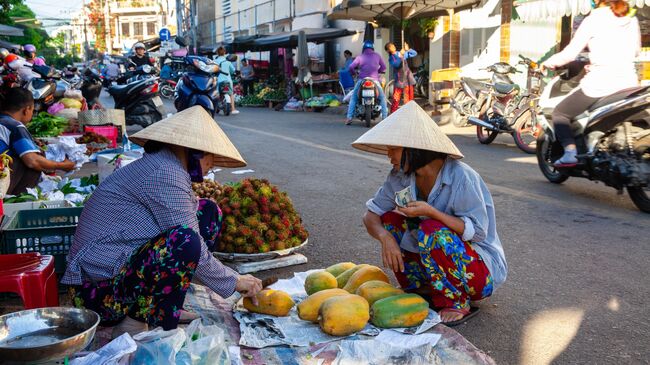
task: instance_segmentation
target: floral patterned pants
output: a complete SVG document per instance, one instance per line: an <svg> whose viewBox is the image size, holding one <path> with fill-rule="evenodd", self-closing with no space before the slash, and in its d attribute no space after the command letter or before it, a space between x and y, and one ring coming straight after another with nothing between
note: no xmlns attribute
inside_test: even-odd
<svg viewBox="0 0 650 365"><path fill-rule="evenodd" d="M414 99L414 86L408 85L403 88L399 88L395 87L393 93L392 98L391 109L391 113L394 113L399 108L402 95L404 95L404 101L402 105L406 104L410 101Z"/></svg>
<svg viewBox="0 0 650 365"><path fill-rule="evenodd" d="M160 326L166 331L177 327L185 296L197 266L202 242L201 237L210 250L214 248L220 232L222 218L220 209L213 201L201 200L197 211L201 236L188 227L173 227L147 242L132 254L125 265L114 278L97 282L85 281L82 285L70 287L70 294L76 307L91 309L98 313L104 326L112 326L123 320L127 315L132 318L147 323L152 326Z"/></svg>
<svg viewBox="0 0 650 365"><path fill-rule="evenodd" d="M417 229L419 253L403 251L405 269L404 273L394 272L399 284L406 290L427 289L431 292L431 299L434 307L462 309L469 308L470 300L478 300L491 296L493 289L492 278L487 267L481 258L468 242L464 242L456 233L438 221L430 219L418 221L414 221L394 212L388 212L381 217L383 225L399 243L405 233L409 234L411 229Z"/></svg>

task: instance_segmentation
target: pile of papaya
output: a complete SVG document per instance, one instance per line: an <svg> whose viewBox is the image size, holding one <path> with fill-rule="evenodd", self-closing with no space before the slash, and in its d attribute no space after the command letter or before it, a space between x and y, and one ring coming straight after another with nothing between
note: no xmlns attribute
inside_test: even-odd
<svg viewBox="0 0 650 365"><path fill-rule="evenodd" d="M362 330L369 321L378 328L395 328L420 326L428 315L429 303L417 294L407 294L402 290L391 285L388 276L378 267L365 264L357 265L349 261L330 266L324 270L315 272L307 276L304 287L309 296L297 305L298 316L303 320L319 324L324 333L336 336L346 336ZM266 289L257 294L258 303L257 307L249 298L244 298L244 307L252 312L280 316L287 316L295 304L288 294L278 290Z"/></svg>

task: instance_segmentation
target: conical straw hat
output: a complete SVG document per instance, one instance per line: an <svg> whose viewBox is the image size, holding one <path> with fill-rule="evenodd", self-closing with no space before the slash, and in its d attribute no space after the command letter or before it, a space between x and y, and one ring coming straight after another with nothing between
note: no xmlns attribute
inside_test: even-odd
<svg viewBox="0 0 650 365"><path fill-rule="evenodd" d="M131 136L130 140L139 145L143 146L148 141L155 141L190 148L214 155L214 165L224 167L244 167L246 163L230 140L209 114L201 106L194 106L155 123Z"/></svg>
<svg viewBox="0 0 650 365"><path fill-rule="evenodd" d="M410 101L353 142L352 146L363 151L381 154L386 154L388 147L406 147L433 151L447 154L459 160L463 155L454 144L422 108L414 101Z"/></svg>

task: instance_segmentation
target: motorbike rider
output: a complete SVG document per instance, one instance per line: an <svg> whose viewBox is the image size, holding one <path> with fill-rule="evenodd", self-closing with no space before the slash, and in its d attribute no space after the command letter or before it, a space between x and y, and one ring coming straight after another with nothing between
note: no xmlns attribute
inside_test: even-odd
<svg viewBox="0 0 650 365"><path fill-rule="evenodd" d="M231 104L231 114L239 114L239 111L235 109L235 101L233 95L233 85L232 76L235 72L235 68L232 62L227 59L226 53L226 49L222 46L217 49L217 54L218 56L215 61L219 67L218 84L225 82L229 83L229 92Z"/></svg>
<svg viewBox="0 0 650 365"><path fill-rule="evenodd" d="M172 71L173 73L172 66L171 68L172 61L170 58L166 58L161 69L160 74L160 78L163 80L168 80L173 78Z"/></svg>
<svg viewBox="0 0 650 365"><path fill-rule="evenodd" d="M374 45L372 41L364 41L362 53L351 63L348 69L351 74L354 74L357 67L359 68L358 80L351 95L345 124L350 126L358 100L358 93L364 78L368 77L374 80L379 93L379 102L381 106L381 111L382 119L387 117L388 112L386 98L381 83L379 74L383 74L386 70L386 65L380 55L374 51Z"/></svg>
<svg viewBox="0 0 650 365"><path fill-rule="evenodd" d="M136 42L133 47L135 51L135 54L129 58L130 60L135 66L132 65L132 69L145 65L154 66L150 58L146 54L146 48L142 42Z"/></svg>
<svg viewBox="0 0 650 365"><path fill-rule="evenodd" d="M630 7L625 0L595 0L595 9L582 22L568 46L561 52L551 57L541 65L542 70L553 69L567 64L574 60L585 47L589 48L590 65L585 68L587 72L576 89L557 105L552 115L552 119L555 129L555 135L564 148L564 155L553 164L559 167L571 167L577 164L577 151L571 125L573 119L587 110L599 100L604 97L625 89L638 86L638 79L634 63L641 49L641 39L638 19L630 14Z"/></svg>
<svg viewBox="0 0 650 365"><path fill-rule="evenodd" d="M23 46L23 51L25 58L25 60L35 66L45 66L46 64L43 58L41 57L37 57L36 54L36 49L34 45L30 44L27 44Z"/></svg>

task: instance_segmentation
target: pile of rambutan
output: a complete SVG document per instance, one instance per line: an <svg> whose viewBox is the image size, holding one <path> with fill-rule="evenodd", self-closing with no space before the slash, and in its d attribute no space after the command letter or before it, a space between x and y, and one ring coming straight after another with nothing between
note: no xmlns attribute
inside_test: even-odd
<svg viewBox="0 0 650 365"><path fill-rule="evenodd" d="M199 198L210 199L217 202L221 199L223 188L218 182L206 178L203 182L197 183L192 183L192 188L195 194Z"/></svg>
<svg viewBox="0 0 650 365"><path fill-rule="evenodd" d="M249 178L238 183L222 186L222 196L218 203L224 215L222 231L216 251L230 253L262 253L296 247L303 243L307 239L308 234L299 215L295 210L292 201L285 192L281 192L276 186L270 184L268 180Z"/></svg>

